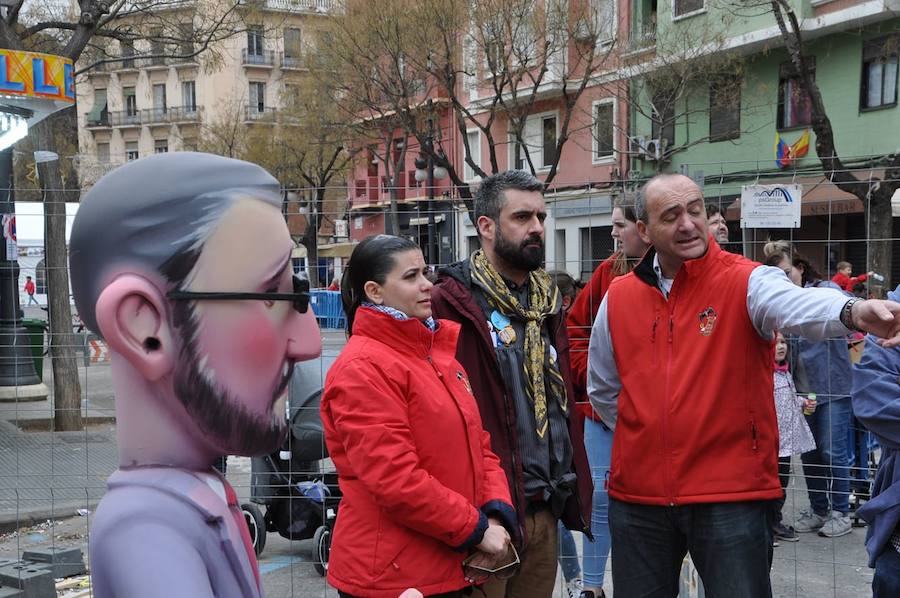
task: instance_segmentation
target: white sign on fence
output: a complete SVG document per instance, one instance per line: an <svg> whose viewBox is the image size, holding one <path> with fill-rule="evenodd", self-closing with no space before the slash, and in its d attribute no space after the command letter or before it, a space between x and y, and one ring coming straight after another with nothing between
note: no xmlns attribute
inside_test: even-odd
<svg viewBox="0 0 900 598"><path fill-rule="evenodd" d="M802 187L798 185L748 185L742 187L741 200L741 228L800 228Z"/></svg>

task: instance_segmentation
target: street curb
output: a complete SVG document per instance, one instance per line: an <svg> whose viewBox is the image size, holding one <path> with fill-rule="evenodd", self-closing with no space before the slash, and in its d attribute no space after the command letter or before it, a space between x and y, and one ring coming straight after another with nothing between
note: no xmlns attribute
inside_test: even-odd
<svg viewBox="0 0 900 598"><path fill-rule="evenodd" d="M77 516L80 509L87 509L92 512L100 502L100 498L87 501L66 501L52 507L37 507L20 509L17 513L0 513L0 533L4 534L12 532L21 528L33 526L48 520L57 520Z"/></svg>

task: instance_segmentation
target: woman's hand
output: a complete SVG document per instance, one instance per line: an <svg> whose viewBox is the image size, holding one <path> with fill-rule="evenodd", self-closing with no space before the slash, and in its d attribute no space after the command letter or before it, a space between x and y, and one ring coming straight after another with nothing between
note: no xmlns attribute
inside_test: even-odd
<svg viewBox="0 0 900 598"><path fill-rule="evenodd" d="M485 533L481 543L475 547L480 551L492 555L500 556L506 553L508 545L510 541L510 537L507 531L497 520L489 519L489 526Z"/></svg>

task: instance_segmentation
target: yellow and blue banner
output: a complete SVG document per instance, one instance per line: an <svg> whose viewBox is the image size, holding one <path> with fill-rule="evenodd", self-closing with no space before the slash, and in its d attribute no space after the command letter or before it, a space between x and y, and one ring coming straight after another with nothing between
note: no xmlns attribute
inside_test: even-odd
<svg viewBox="0 0 900 598"><path fill-rule="evenodd" d="M789 145L781 138L780 134L776 131L774 150L776 164L778 168L787 168L796 160L808 154L810 135L808 128L795 143Z"/></svg>
<svg viewBox="0 0 900 598"><path fill-rule="evenodd" d="M74 66L70 59L64 57L34 52L0 49L0 95L60 101L75 103Z"/></svg>

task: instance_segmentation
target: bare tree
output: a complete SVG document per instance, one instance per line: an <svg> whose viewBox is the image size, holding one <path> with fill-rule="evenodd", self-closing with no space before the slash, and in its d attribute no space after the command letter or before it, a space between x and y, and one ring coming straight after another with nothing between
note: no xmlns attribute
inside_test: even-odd
<svg viewBox="0 0 900 598"><path fill-rule="evenodd" d="M324 49L330 54L347 113L381 131L415 139L424 152L429 150L436 166L443 166L463 198L471 198L471 190L440 138L430 139L433 123L445 115L462 140L465 163L480 177L500 170L499 152L511 150L531 172L546 171L545 180L548 184L557 176L560 153L573 131L579 98L603 68L614 68L609 59L616 44L610 2L602 0L485 0L478 2L447 2L440 0L366 2L362 0L347 0L343 18L335 19L330 42ZM554 150L537 165L534 158L536 141L527 121L541 101L554 101L559 110L558 133ZM476 128L485 138L488 156L486 166L473 154L465 133ZM387 150L387 134L380 147Z"/></svg>
<svg viewBox="0 0 900 598"><path fill-rule="evenodd" d="M801 23L791 4L785 0L772 0L770 5L801 88L808 97L811 105L811 126L816 137L815 148L825 176L840 189L859 198L863 205L868 229L869 246L868 269L883 273L890 274L892 265L892 249L893 221L891 205L891 198L900 185L900 152L893 152L874 159L863 177L858 175L844 163L837 148L837 143L821 92L813 74L813 68L805 50ZM884 167L883 177L871 176L871 167Z"/></svg>
<svg viewBox="0 0 900 598"><path fill-rule="evenodd" d="M27 3L23 0L12 0L0 16L0 47L21 50L44 51L67 57L82 65L78 74L107 63L134 59L133 55L138 52L141 59L206 57L206 68L216 68L216 44L244 29L245 4L236 0L219 2L185 2L178 0L81 0L77 3ZM66 262L64 198L56 191L65 188L59 160L41 165L41 183L44 193L46 227L45 250L50 298L50 354L53 371L55 416L56 429L69 430L81 428L81 393L71 336L71 313ZM31 138L35 149L54 151L66 162L69 158L56 143L56 138L48 128L54 126L55 118L36 126Z"/></svg>

